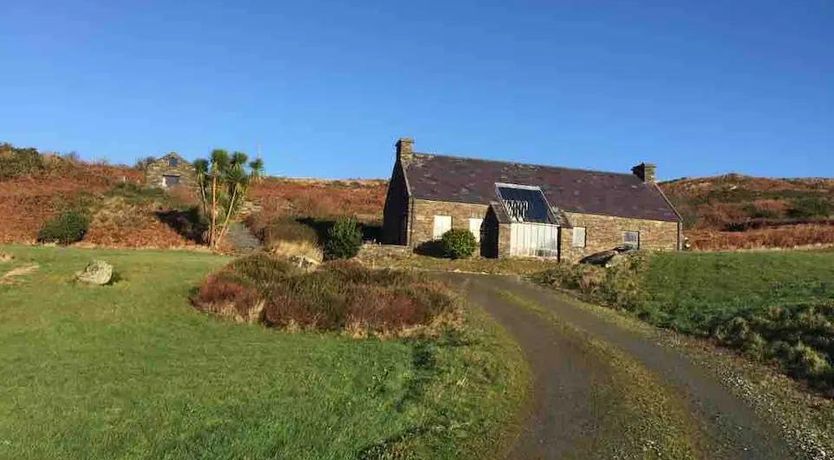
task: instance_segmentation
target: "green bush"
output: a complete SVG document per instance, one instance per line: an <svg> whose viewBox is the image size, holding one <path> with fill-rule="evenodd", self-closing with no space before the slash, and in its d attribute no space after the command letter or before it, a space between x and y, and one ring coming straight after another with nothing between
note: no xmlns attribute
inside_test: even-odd
<svg viewBox="0 0 834 460"><path fill-rule="evenodd" d="M456 259L467 258L472 256L478 245L473 234L469 230L463 229L451 229L442 235L441 242L441 247L444 255L452 259Z"/></svg>
<svg viewBox="0 0 834 460"><path fill-rule="evenodd" d="M327 231L327 237L324 248L325 257L329 260L338 259L348 259L357 255L361 246L362 240L362 235L361 231L355 219L350 218L341 218Z"/></svg>
<svg viewBox="0 0 834 460"><path fill-rule="evenodd" d="M822 197L804 197L793 200L792 205L788 212L788 216L795 218L804 218L827 217L832 213L832 205L829 201Z"/></svg>
<svg viewBox="0 0 834 460"><path fill-rule="evenodd" d="M39 232L38 237L38 242L56 242L60 244L70 244L81 240L87 232L90 222L90 218L86 213L76 210L70 210L62 213L46 222Z"/></svg>

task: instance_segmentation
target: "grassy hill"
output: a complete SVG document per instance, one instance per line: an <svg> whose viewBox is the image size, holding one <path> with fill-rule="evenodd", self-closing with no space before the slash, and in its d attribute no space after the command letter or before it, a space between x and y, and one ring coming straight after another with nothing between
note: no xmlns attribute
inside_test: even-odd
<svg viewBox="0 0 834 460"><path fill-rule="evenodd" d="M141 184L144 176L142 168L82 162L72 157L41 153L32 148L16 148L8 144L0 144L0 215L4 216L0 231L0 243L33 242L42 224L61 210L81 204L98 203L92 226L83 242L111 246L138 246L177 247L194 243L170 224L170 219L177 220L179 216L165 213L185 210L194 203L192 197L133 193L125 200L113 199L113 188L120 184ZM774 179L729 174L715 177L681 179L661 183L661 187L683 216L686 235L696 250L722 250L823 245L834 245L834 178ZM288 241L299 241L313 247L327 224L340 216L352 216L365 225L366 237L373 238L380 225L387 186L387 180L340 180L268 178L252 187L250 196L259 206L247 220L248 226L270 246Z"/></svg>
<svg viewBox="0 0 834 460"><path fill-rule="evenodd" d="M676 180L662 183L661 187L682 215L687 236L695 249L732 249L774 247L790 247L834 244L834 179L825 178L773 179L730 174L722 176Z"/></svg>

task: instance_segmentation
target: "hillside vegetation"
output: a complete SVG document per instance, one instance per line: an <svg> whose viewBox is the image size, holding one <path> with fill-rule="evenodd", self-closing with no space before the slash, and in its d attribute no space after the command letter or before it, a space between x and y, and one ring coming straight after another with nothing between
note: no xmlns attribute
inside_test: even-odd
<svg viewBox="0 0 834 460"><path fill-rule="evenodd" d="M788 374L806 381L834 397L834 251L781 251L777 252L714 253L672 253L638 254L609 269L585 265L559 266L533 276L537 281L547 285L576 290L593 301L631 312L647 322L697 336L712 338L724 345L741 350L753 359L776 363Z"/></svg>
<svg viewBox="0 0 834 460"><path fill-rule="evenodd" d="M366 239L378 239L387 187L387 180L332 180L268 178L253 186L250 192L251 199L259 205L259 209L246 219L246 223L272 252L285 254L300 253L321 259L321 250L329 228L341 217L351 217L359 223Z"/></svg>
<svg viewBox="0 0 834 460"><path fill-rule="evenodd" d="M60 155L40 152L31 148L17 148L8 144L0 144L0 213L3 217L0 227L0 243L22 242L27 243L35 242L46 223L68 211L81 213L89 223L82 240L83 244L123 247L178 247L192 245L200 236L191 210L195 199L187 190L178 190L171 193L143 187L144 173L141 169L118 165L83 162L73 155Z"/></svg>
<svg viewBox="0 0 834 460"><path fill-rule="evenodd" d="M777 247L788 248L800 246L834 244L834 179L778 179L758 178L734 174L722 176L692 179L683 179L662 183L661 187L683 217L686 235L695 249L717 250Z"/></svg>

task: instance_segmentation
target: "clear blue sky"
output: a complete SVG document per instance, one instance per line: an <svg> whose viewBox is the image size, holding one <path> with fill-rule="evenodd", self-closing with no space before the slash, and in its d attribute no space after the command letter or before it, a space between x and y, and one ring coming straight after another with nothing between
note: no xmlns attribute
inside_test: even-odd
<svg viewBox="0 0 834 460"><path fill-rule="evenodd" d="M216 147L254 152L260 144L270 174L328 177L388 177L393 161L393 144L398 136L414 136L417 150L626 172L638 160L655 161L662 178L705 175L731 171L770 176L834 176L834 2L829 0L793 1L576 1L572 2L352 1L239 2L189 1L0 1L0 141L128 163L140 157L175 150L192 159Z"/></svg>

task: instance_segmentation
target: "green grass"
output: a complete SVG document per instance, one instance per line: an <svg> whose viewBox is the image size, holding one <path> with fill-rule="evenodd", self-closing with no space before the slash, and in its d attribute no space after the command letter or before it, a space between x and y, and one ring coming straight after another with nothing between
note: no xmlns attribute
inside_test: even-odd
<svg viewBox="0 0 834 460"><path fill-rule="evenodd" d="M506 333L479 311L468 309L464 332L435 341L357 340L335 334L289 333L222 321L195 311L186 299L205 274L229 262L227 258L192 252L85 250L72 248L2 247L17 259L0 265L0 275L13 267L37 263L38 270L15 279L17 283L0 285L0 401L0 458L378 458L400 453L417 458L488 458L501 450L517 427L512 422L525 394L530 379L519 350ZM71 275L95 257L113 263L121 279L111 286L93 287L74 284Z"/></svg>
<svg viewBox="0 0 834 460"><path fill-rule="evenodd" d="M665 323L685 332L696 332L741 313L773 306L785 306L802 305L834 298L834 251L775 251L770 252L716 253L661 253L650 258L640 285L648 297L639 309L657 323Z"/></svg>

